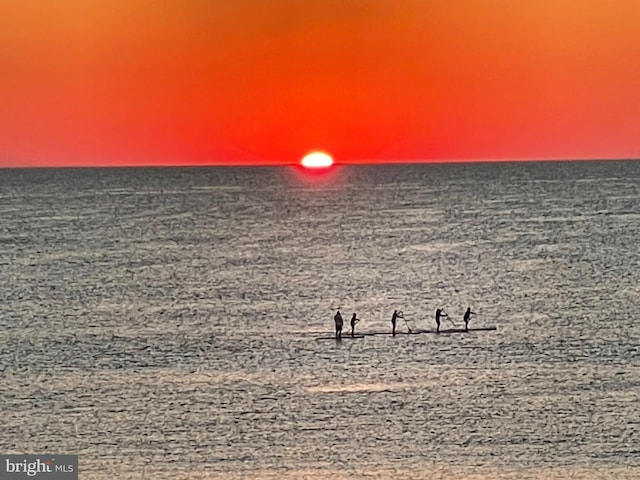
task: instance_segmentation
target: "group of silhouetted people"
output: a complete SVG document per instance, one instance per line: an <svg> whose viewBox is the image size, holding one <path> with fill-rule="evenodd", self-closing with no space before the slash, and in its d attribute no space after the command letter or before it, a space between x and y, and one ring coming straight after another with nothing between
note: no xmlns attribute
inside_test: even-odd
<svg viewBox="0 0 640 480"><path fill-rule="evenodd" d="M441 322L441 318L445 318L449 319L449 315L441 308L437 308L435 313L436 331L439 334ZM465 331L468 331L468 324L471 318L471 314L472 315L476 313L471 311L470 307L468 307L464 314L463 319L465 326Z"/></svg>
<svg viewBox="0 0 640 480"><path fill-rule="evenodd" d="M339 309L334 317L335 325L335 336L337 339L342 338L342 334L343 322L342 316ZM361 320L357 318L356 313L354 313L350 321L351 329L351 336L354 337L355 333L355 325Z"/></svg>
<svg viewBox="0 0 640 480"><path fill-rule="evenodd" d="M342 337L343 319L339 309L334 317L335 325L335 339L341 339ZM435 313L436 333L440 333L441 319L446 318L451 321L449 316L442 308L437 308ZM396 335L397 320L400 318L404 319L403 312L394 309L391 320L392 328L392 335ZM463 319L465 326L465 331L468 331L468 326L471 316L476 312L472 312L470 307L468 307L464 314ZM354 312L350 322L351 328L351 337L355 337L355 325L360 321Z"/></svg>

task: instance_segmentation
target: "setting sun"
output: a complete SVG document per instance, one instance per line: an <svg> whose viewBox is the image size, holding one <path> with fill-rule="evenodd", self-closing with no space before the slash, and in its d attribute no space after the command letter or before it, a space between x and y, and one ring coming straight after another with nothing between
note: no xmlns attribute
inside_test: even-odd
<svg viewBox="0 0 640 480"><path fill-rule="evenodd" d="M326 153L322 152L313 152L308 154L302 159L301 163L303 167L308 168L324 168L329 167L333 164L333 160L331 156Z"/></svg>

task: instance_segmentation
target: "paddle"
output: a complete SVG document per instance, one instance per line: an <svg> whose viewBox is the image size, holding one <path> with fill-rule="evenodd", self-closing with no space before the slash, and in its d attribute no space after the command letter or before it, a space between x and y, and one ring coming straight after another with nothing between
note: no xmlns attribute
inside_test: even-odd
<svg viewBox="0 0 640 480"><path fill-rule="evenodd" d="M442 315L456 328L457 328L457 326L451 319L448 314L444 314L446 315Z"/></svg>
<svg viewBox="0 0 640 480"><path fill-rule="evenodd" d="M404 320L407 327L409 333L412 333L412 330L409 325L402 311L401 311L396 315Z"/></svg>

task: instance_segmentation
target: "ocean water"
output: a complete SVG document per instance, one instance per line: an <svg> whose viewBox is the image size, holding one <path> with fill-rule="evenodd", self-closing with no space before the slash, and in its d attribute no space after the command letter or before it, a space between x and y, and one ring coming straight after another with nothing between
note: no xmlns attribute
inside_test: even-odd
<svg viewBox="0 0 640 480"><path fill-rule="evenodd" d="M294 168L268 168L0 170L0 453L79 454L80 479L640 479L640 162L340 166L325 175L307 175ZM354 311L360 319L357 332L388 332L393 309L405 312L398 331L434 328L434 309L444 307L458 327L468 305L476 312L470 327L497 327L456 334L378 335L340 341L316 339L332 335L335 309L340 308L347 322Z"/></svg>

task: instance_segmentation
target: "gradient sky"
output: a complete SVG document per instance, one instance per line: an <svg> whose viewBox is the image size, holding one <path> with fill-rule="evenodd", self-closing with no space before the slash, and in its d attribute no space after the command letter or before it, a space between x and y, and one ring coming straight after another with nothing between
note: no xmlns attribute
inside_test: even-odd
<svg viewBox="0 0 640 480"><path fill-rule="evenodd" d="M330 152L339 163L462 160L639 158L640 152L640 2L636 0L325 0L1 0L0 5L0 166L294 163L313 148Z"/></svg>

